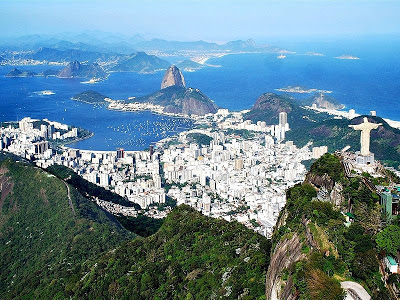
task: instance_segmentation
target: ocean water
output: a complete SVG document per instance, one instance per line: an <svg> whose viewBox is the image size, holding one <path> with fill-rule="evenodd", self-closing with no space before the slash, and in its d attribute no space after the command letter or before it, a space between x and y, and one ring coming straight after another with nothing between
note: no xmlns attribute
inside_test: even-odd
<svg viewBox="0 0 400 300"><path fill-rule="evenodd" d="M400 39L387 37L379 40L363 39L357 40L318 42L288 42L280 41L281 46L296 53L287 55L286 59L277 59L276 54L251 54L229 55L219 58L211 59L207 62L221 67L210 67L194 72L183 72L188 86L199 88L221 107L233 110L250 109L258 97L264 92L276 92L275 89L291 85L333 91L330 95L346 105L346 109L354 108L359 113L367 113L371 110L376 110L378 116L400 121ZM141 96L158 90L164 72L154 74L112 73L107 80L93 85L81 83L82 79L67 79L35 77L31 78L8 78L4 77L13 67L0 67L0 121L18 120L25 116L36 118L46 118L85 128L96 133L92 138L70 145L82 149L113 150L120 147L130 150L141 150L164 137L173 135L193 126L192 121L181 118L172 118L145 112L127 112L109 111L104 107L95 106L70 100L74 94L90 89L97 91L114 99L126 99L132 96ZM18 68L39 72L48 67L38 66L26 66ZM343 60L333 58L342 55L355 55L360 60ZM45 90L52 90L54 95L42 96L36 93ZM308 51L319 52L325 56L312 56L304 55ZM311 96L307 94L290 94L298 98Z"/></svg>
<svg viewBox="0 0 400 300"><path fill-rule="evenodd" d="M82 84L83 79L61 79L53 77L9 78L4 77L12 68L8 67L0 67L0 121L9 121L18 120L26 116L43 119L44 118L84 128L94 132L94 136L90 138L70 145L70 146L82 149L103 150L114 150L121 147L127 150L143 150L153 143L165 137L174 135L193 126L193 121L188 119L163 116L146 111L142 112L124 112L107 110L105 106L93 105L71 100L71 97L80 92L90 89L95 90L114 99L125 99L131 96L138 96L150 93L158 89L161 74L143 75L132 73L112 73L107 81L94 84ZM32 70L39 72L46 68L42 66L21 66L20 69ZM51 90L54 95L40 95L40 91Z"/></svg>
<svg viewBox="0 0 400 300"><path fill-rule="evenodd" d="M296 51L296 54L287 54L286 59L277 59L275 54L228 55L218 59L210 59L208 63L223 66L219 68L208 68L192 73L185 74L185 79L189 84L202 90L219 105L231 109L248 109L252 106L259 95L266 92L276 92L275 89L290 86L300 86L333 91L330 95L346 105L346 109L354 108L358 113L367 113L371 110L376 110L378 115L400 121L400 38L389 37L378 39L366 39L339 41L327 41L323 42L315 41L307 43L275 41L285 49ZM342 55L353 55L359 57L359 60L345 60L333 58ZM325 56L312 56L304 55L308 51L319 52ZM289 94L295 97L309 97L309 94Z"/></svg>

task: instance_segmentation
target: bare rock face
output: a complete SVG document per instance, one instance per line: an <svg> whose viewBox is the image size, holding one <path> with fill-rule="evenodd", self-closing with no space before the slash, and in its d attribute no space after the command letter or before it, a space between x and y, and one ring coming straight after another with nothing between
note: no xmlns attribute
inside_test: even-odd
<svg viewBox="0 0 400 300"><path fill-rule="evenodd" d="M272 255L266 278L266 299L271 300L281 300L296 299L296 297L292 294L293 280L290 276L285 283L281 278L281 274L283 270L288 268L296 262L304 258L306 255L301 253L302 244L297 234L296 233L289 239L285 239L279 242Z"/></svg>
<svg viewBox="0 0 400 300"><path fill-rule="evenodd" d="M172 86L176 86L185 87L185 81L183 76L181 72L176 66L172 65L167 70L163 78L161 85L161 89L163 89Z"/></svg>

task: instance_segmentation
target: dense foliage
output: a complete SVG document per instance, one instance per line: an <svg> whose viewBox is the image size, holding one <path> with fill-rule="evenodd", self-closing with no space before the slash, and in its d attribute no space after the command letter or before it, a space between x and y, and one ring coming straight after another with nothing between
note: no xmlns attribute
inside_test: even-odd
<svg viewBox="0 0 400 300"><path fill-rule="evenodd" d="M187 139L188 139L190 143L195 143L201 146L208 146L213 139L213 138L205 134L197 133L191 133L187 135Z"/></svg>
<svg viewBox="0 0 400 300"><path fill-rule="evenodd" d="M0 159L0 179L1 183L0 208L0 292L2 299L29 298L52 298L58 291L67 289L67 282L62 278L74 264L81 263L119 245L124 241L135 236L127 231L110 215L101 210L93 203L85 198L72 187L69 188L71 203L69 203L68 190L66 184L59 179L45 172L26 163L16 163L8 159Z"/></svg>
<svg viewBox="0 0 400 300"><path fill-rule="evenodd" d="M269 260L270 243L267 239L235 222L230 223L223 220L207 218L188 206L179 206L170 213L157 233L145 239L137 239L109 253L94 263L83 265L78 274L74 275L78 279L72 292L75 297L80 298L147 299L206 299L224 297L236 300L240 295L244 299L255 299L265 294L265 275Z"/></svg>
<svg viewBox="0 0 400 300"><path fill-rule="evenodd" d="M116 217L121 224L128 230L134 233L143 237L149 236L157 232L163 223L163 219L156 219L148 217L144 215L138 215L137 217L133 217L120 215Z"/></svg>
<svg viewBox="0 0 400 300"><path fill-rule="evenodd" d="M302 239L302 251L306 258L299 261L286 271L288 276L292 277L294 286L301 299L343 299L339 281L348 280L356 281L362 284L374 299L389 299L389 294L381 279L378 260L379 248L390 253L396 253L399 248L399 235L397 225L391 225L382 231L382 221L378 196L367 188L360 178L345 178L339 159L327 153L313 164L308 177L328 175L343 187L342 195L345 201L343 205L352 207L356 219L349 227L345 227L345 219L339 208L328 202L319 201L316 197L317 193L314 187L307 183L297 185L287 190L287 202L285 208L281 213L280 219L285 219L285 224L276 230L273 237L273 244L277 245L280 240L289 237L291 233L296 232Z"/></svg>
<svg viewBox="0 0 400 300"><path fill-rule="evenodd" d="M340 160L334 155L330 154L331 153L327 153L313 163L310 169L311 174L312 173L320 176L326 174L332 179L335 181L339 181L343 176L343 171Z"/></svg>

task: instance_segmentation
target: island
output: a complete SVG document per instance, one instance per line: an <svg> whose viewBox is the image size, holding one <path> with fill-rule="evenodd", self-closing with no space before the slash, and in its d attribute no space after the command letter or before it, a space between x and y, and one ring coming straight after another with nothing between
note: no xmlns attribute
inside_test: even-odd
<svg viewBox="0 0 400 300"><path fill-rule="evenodd" d="M71 98L73 100L82 102L90 104L104 104L108 102L106 101L111 99L108 97L97 92L92 90L88 90L80 93L76 95Z"/></svg>
<svg viewBox="0 0 400 300"><path fill-rule="evenodd" d="M21 77L31 77L38 76L40 75L36 73L31 71L22 71L16 68L15 68L9 72L9 73L4 76L7 77L14 78Z"/></svg>
<svg viewBox="0 0 400 300"><path fill-rule="evenodd" d="M313 93L317 92L322 93L332 93L332 91L326 90L322 90L314 88L308 88L300 86L286 86L288 87L275 89L277 91L291 93L302 93L300 94L307 93Z"/></svg>
<svg viewBox="0 0 400 300"><path fill-rule="evenodd" d="M344 60L356 60L360 59L359 57L350 55L343 55L339 56L333 58Z"/></svg>

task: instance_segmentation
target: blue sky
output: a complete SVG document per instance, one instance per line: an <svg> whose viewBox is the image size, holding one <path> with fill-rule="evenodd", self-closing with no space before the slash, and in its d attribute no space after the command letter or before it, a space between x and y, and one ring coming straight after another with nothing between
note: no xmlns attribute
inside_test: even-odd
<svg viewBox="0 0 400 300"><path fill-rule="evenodd" d="M204 40L221 42L229 40L250 37L260 40L272 37L336 36L386 34L400 34L400 1L370 0L279 0L197 0L155 0L133 1L116 0L112 1L94 0L69 1L61 0L0 0L0 26L2 35L18 35L40 33L80 32L90 30L98 30L129 35L141 34L147 37L154 37L178 40Z"/></svg>

